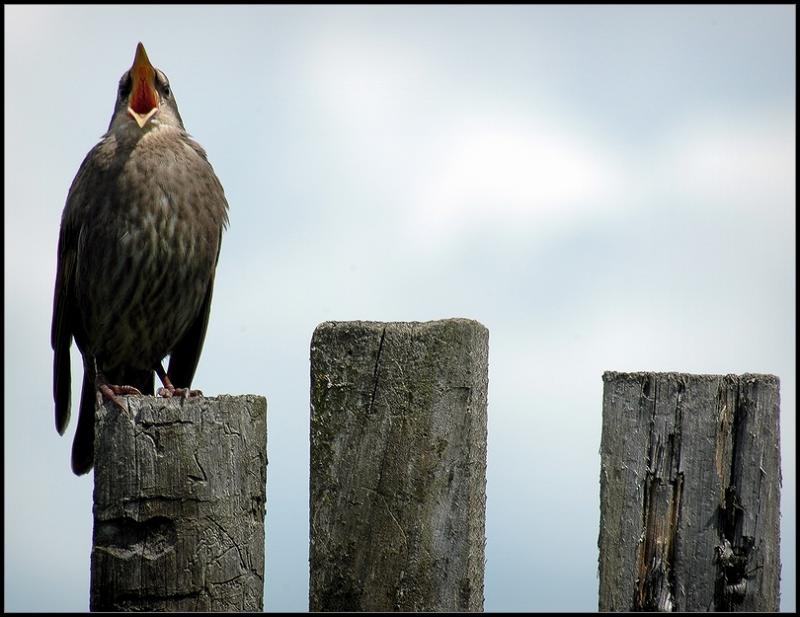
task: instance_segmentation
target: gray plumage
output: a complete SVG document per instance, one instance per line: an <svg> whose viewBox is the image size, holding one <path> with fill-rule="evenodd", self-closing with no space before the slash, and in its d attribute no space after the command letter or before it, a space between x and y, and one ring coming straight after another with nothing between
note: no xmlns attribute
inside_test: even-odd
<svg viewBox="0 0 800 617"><path fill-rule="evenodd" d="M70 188L62 218L59 242L52 331L56 428L62 435L70 418L70 347L73 337L83 357L84 375L79 418L72 453L72 470L77 474L87 473L93 465L94 415L98 376L111 384L134 386L144 394L153 394L154 371L168 354L172 355L167 373L175 387L189 389L202 350L208 319L222 232L227 223L227 204L223 189L202 149L185 131L165 74L151 66L140 43L134 66L123 74L109 130L84 160ZM140 125L144 112L157 102L157 110ZM153 91L145 88L152 79Z"/></svg>

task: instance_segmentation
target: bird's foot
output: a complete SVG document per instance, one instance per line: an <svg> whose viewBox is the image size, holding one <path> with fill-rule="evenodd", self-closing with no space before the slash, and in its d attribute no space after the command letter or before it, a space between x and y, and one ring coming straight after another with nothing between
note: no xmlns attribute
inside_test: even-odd
<svg viewBox="0 0 800 617"><path fill-rule="evenodd" d="M143 394L138 389L132 386L124 385L117 385L109 384L102 375L98 373L98 377L96 381L97 391L97 401L98 405L103 405L103 399L111 401L122 411L128 411L120 396L127 395L136 395L140 396Z"/></svg>
<svg viewBox="0 0 800 617"><path fill-rule="evenodd" d="M158 396L169 398L177 397L182 398L194 398L203 396L202 391L198 390L194 390L187 388L176 388L172 383L170 379L164 370L160 363L155 370L164 385L164 387L159 388L157 392Z"/></svg>
<svg viewBox="0 0 800 617"><path fill-rule="evenodd" d="M170 384L171 385L159 388L157 392L158 396L169 398L175 397L182 398L190 398L201 397L203 396L202 391L185 388L177 388Z"/></svg>
<svg viewBox="0 0 800 617"><path fill-rule="evenodd" d="M115 395L133 395L142 396L142 392L135 387L126 385L120 385L104 384L100 387Z"/></svg>

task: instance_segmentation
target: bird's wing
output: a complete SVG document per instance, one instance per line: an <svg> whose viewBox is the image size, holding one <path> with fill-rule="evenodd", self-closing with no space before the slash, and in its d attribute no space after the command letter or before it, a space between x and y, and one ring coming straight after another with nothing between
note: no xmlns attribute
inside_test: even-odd
<svg viewBox="0 0 800 617"><path fill-rule="evenodd" d="M72 341L71 320L71 311L73 304L71 297L71 288L75 265L75 252L62 225L59 243L51 337L51 344L54 351L53 380L53 393L55 405L55 416L56 428L60 435L64 433L70 417L71 382L70 349Z"/></svg>
<svg viewBox="0 0 800 617"><path fill-rule="evenodd" d="M178 388L189 388L198 364L205 338L210 312L214 280L214 274L213 269L203 302L194 321L174 347L170 355L169 367L167 372L174 386ZM217 260L219 255L218 249Z"/></svg>
<svg viewBox="0 0 800 617"><path fill-rule="evenodd" d="M222 230L226 227L228 222L227 211L228 206L221 183L214 173L208 160L204 149L184 132L183 134L184 142L192 148L197 156L194 162L201 169L197 174L208 178L210 183L210 191L215 197L222 223L222 228L217 239L217 253L211 273L203 302L194 321L174 347L170 355L169 367L167 372L174 386L178 388L190 388L199 360L204 342L209 318L213 289L215 272L219 257L221 245Z"/></svg>
<svg viewBox="0 0 800 617"><path fill-rule="evenodd" d="M53 378L53 393L55 405L55 416L56 428L60 435L64 433L70 418L71 382L70 351L73 335L73 311L75 307L73 286L75 274L77 246L80 230L74 228L66 214L62 219L59 239L51 335L51 344L54 351ZM73 195L71 191L67 207Z"/></svg>
<svg viewBox="0 0 800 617"><path fill-rule="evenodd" d="M51 335L51 345L54 351L53 378L53 393L55 405L55 420L57 432L63 434L68 424L70 417L71 383L70 352L73 337L81 341L80 333L75 330L80 327L75 312L77 308L74 292L78 247L82 230L80 215L85 206L83 202L87 196L86 191L95 172L91 159L96 148L87 154L70 188L62 217L59 237Z"/></svg>

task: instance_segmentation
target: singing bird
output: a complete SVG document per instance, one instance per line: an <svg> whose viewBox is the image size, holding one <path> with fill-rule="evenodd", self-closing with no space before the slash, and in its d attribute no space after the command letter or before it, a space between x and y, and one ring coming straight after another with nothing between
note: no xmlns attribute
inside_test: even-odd
<svg viewBox="0 0 800 617"><path fill-rule="evenodd" d="M51 340L54 353L54 393L56 430L62 435L69 423L71 394L70 351L73 337L83 358L83 379L78 421L70 462L75 475L87 473L94 465L94 409L105 397L122 407L121 394L154 394L154 371L165 386L157 392L163 396L201 395L190 388L205 339L222 234L228 223L228 205L222 187L202 147L186 133L166 74L151 65L143 45L139 42L132 67L121 76L109 129L84 159L70 187L62 217L58 247ZM166 373L161 363L168 354L171 358Z"/></svg>

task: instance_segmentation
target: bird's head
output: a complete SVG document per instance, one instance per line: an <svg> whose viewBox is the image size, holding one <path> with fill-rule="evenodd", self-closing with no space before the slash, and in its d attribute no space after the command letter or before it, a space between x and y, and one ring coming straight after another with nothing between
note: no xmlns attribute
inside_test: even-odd
<svg viewBox="0 0 800 617"><path fill-rule="evenodd" d="M115 109L109 129L119 128L136 129L141 132L157 126L171 126L183 130L183 124L166 75L160 70L152 66L141 42L137 46L133 66L124 73L120 79Z"/></svg>

